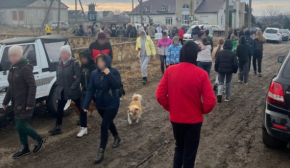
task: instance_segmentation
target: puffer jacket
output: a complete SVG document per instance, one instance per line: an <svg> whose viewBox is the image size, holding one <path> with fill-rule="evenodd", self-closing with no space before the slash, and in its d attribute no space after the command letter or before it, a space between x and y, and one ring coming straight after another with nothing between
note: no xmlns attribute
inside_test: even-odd
<svg viewBox="0 0 290 168"><path fill-rule="evenodd" d="M8 105L11 100L13 110L14 112L14 119L18 120L23 119L30 119L32 116L34 110L26 110L26 107L35 107L36 85L33 73L33 68L24 57L19 63L15 65L10 68L8 78L9 86L7 92L3 101L3 105Z"/></svg>
<svg viewBox="0 0 290 168"><path fill-rule="evenodd" d="M174 64L178 64L180 61L180 53L182 46L183 45L177 44L179 45L171 44L168 49L167 51L166 58L166 64L172 65Z"/></svg>
<svg viewBox="0 0 290 168"><path fill-rule="evenodd" d="M90 49L86 49L82 51L81 51L80 55L80 59L84 57L86 57L88 59L88 63L86 64L82 64L81 69L81 84L82 94L86 94L89 84L92 72L96 69L96 65L94 61L92 53Z"/></svg>
<svg viewBox="0 0 290 168"><path fill-rule="evenodd" d="M98 110L109 110L118 109L120 104L120 100L118 92L118 89L122 87L121 77L117 69L116 69L112 67L111 66L112 61L110 57L111 56L105 55L107 69L108 67L110 71L111 72L107 75L99 70L98 68L94 71L92 73L89 86L87 90L86 98L85 98L83 106L84 109L88 109L88 108L93 97L95 94L95 105Z"/></svg>
<svg viewBox="0 0 290 168"><path fill-rule="evenodd" d="M232 44L231 40L226 40L224 45L223 47L224 49L218 53L216 58L215 65L215 71L219 73L226 73L224 74L236 73L238 69L238 61L236 55L232 50L232 48L233 44Z"/></svg>
<svg viewBox="0 0 290 168"><path fill-rule="evenodd" d="M146 35L146 43L145 41L146 55L149 56L155 56L156 54L156 49L154 44L152 40L151 41L151 37ZM138 57L142 56L141 55L141 51L139 51L139 47L140 49L142 48L141 43L141 37L138 37L136 41L136 49L138 52ZM143 32L146 34L146 33L144 30Z"/></svg>
<svg viewBox="0 0 290 168"><path fill-rule="evenodd" d="M167 51L169 47L172 43L172 40L169 38L168 38L165 40L163 40L162 38L158 40L157 46L159 54L160 55L164 55L162 56L166 55Z"/></svg>
<svg viewBox="0 0 290 168"><path fill-rule="evenodd" d="M250 60L251 54L251 50L250 46L246 43L246 39L245 36L242 36L240 40L240 43L237 48L236 53L237 57L239 58L239 62L248 62Z"/></svg>

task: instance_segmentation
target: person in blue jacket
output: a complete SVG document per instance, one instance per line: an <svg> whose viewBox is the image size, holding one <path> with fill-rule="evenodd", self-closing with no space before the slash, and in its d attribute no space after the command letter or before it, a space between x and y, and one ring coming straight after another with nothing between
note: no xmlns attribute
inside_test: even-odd
<svg viewBox="0 0 290 168"><path fill-rule="evenodd" d="M97 70L93 71L91 77L85 100L84 101L83 108L85 112L88 112L88 108L90 103L95 95L95 105L99 113L102 118L101 129L101 136L100 147L97 154L96 158L94 159L95 163L101 163L104 157L104 152L107 144L108 138L108 129L114 137L114 142L112 145L113 148L116 148L119 144L121 140L118 135L116 127L113 121L117 114L119 107L120 103L120 99L117 90L122 87L121 77L117 69L110 66L112 61L110 56L105 54L101 54L96 58L97 66Z"/></svg>
<svg viewBox="0 0 290 168"><path fill-rule="evenodd" d="M168 67L172 65L178 64L180 59L180 53L182 46L183 45L179 44L179 39L176 35L173 39L173 44L170 45L167 51L166 58L166 66Z"/></svg>
<svg viewBox="0 0 290 168"><path fill-rule="evenodd" d="M251 63L252 57L254 53L254 41L251 37L251 32L248 30L245 32L246 42L250 47L251 49L251 55L249 59L249 73L251 68Z"/></svg>

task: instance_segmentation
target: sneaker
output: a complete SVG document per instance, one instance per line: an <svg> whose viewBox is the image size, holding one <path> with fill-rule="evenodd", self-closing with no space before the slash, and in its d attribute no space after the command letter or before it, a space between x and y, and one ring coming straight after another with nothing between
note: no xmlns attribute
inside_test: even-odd
<svg viewBox="0 0 290 168"><path fill-rule="evenodd" d="M218 103L222 103L222 95L218 95L217 97L217 101Z"/></svg>
<svg viewBox="0 0 290 168"><path fill-rule="evenodd" d="M262 77L262 74L260 72L258 76L261 77Z"/></svg>
<svg viewBox="0 0 290 168"><path fill-rule="evenodd" d="M248 85L248 83L245 83L245 85Z"/></svg>
<svg viewBox="0 0 290 168"><path fill-rule="evenodd" d="M84 135L88 134L87 128L83 127L82 126L78 134L77 133L77 137L79 137L79 138L84 136Z"/></svg>
<svg viewBox="0 0 290 168"><path fill-rule="evenodd" d="M56 126L51 130L48 132L52 135L56 135L62 133L61 128L61 127L62 126L58 125Z"/></svg>
<svg viewBox="0 0 290 168"><path fill-rule="evenodd" d="M45 141L46 140L41 137L39 137L36 141L35 148L34 146L33 153L37 153L42 147Z"/></svg>
<svg viewBox="0 0 290 168"><path fill-rule="evenodd" d="M242 83L242 81L240 80L238 80L238 83Z"/></svg>
<svg viewBox="0 0 290 168"><path fill-rule="evenodd" d="M223 100L226 102L227 102L231 101L228 99Z"/></svg>
<svg viewBox="0 0 290 168"><path fill-rule="evenodd" d="M18 152L13 155L13 159L17 159L30 154L31 153L28 146L23 146L22 150Z"/></svg>
<svg viewBox="0 0 290 168"><path fill-rule="evenodd" d="M142 83L145 84L146 82L146 78L144 76L142 79Z"/></svg>
<svg viewBox="0 0 290 168"><path fill-rule="evenodd" d="M217 91L218 87L218 85L216 83L213 88L214 91Z"/></svg>

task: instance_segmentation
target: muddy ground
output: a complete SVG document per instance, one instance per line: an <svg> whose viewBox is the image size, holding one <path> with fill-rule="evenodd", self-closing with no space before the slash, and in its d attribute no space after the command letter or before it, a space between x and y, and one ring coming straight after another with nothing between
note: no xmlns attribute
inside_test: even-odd
<svg viewBox="0 0 290 168"><path fill-rule="evenodd" d="M89 127L89 135L80 139L75 137L79 129L76 125L77 115L74 113L64 118L63 130L63 134L51 137L46 132L54 126L55 120L44 112L40 112L30 121L30 125L34 128L47 139L44 147L41 152L16 160L12 160L12 154L17 151L20 144L13 124L10 125L0 130L0 167L43 168L87 168L91 167L106 168L171 168L174 149L174 140L172 134L171 124L168 119L168 113L161 108L156 101L155 96L155 90L158 84L158 79L154 78L145 86L141 86L131 90L127 89L127 100L123 100L117 117L115 122L122 140L121 146L115 150L111 148L112 137L110 136L109 143L105 155L105 160L99 165L93 165L93 159L96 154L99 143L100 133L100 118L96 112L88 119ZM237 83L237 75L235 75L232 85L232 97L231 102L218 104L212 113L206 116L203 124L199 149L196 164L196 168L281 168L290 167L290 151L287 149L271 149L264 147L262 142L261 119L265 98L270 80L280 67L280 65L277 61L278 56L285 55L289 51L290 43L285 42L281 44L265 44L263 64L263 77L259 78L251 73L248 86ZM133 93L138 93L143 95L143 108L144 112L141 123L130 126L127 123L125 110L129 103ZM212 82L214 77L214 73L212 73ZM31 146L34 142L30 139Z"/></svg>

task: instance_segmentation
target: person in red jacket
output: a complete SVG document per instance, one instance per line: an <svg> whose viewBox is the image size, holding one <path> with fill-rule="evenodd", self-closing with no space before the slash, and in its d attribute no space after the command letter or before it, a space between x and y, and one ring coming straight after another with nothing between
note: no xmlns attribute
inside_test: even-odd
<svg viewBox="0 0 290 168"><path fill-rule="evenodd" d="M196 66L197 55L200 50L197 44L190 40L189 42L185 43L180 54L180 64L170 66L166 71L156 91L156 97L158 102L168 111L173 128L174 137L176 141L176 145L174 159L174 164L173 168L193 168L199 143L201 128L203 121L203 114L207 114L211 112L216 104L216 100L209 77L206 71L203 70Z"/></svg>
<svg viewBox="0 0 290 168"><path fill-rule="evenodd" d="M97 56L101 54L106 54L110 56L113 61L113 52L112 47L106 36L106 34L102 32L98 34L98 37L96 41L91 43L89 47L89 48L91 51L93 55L95 62L97 57Z"/></svg>
<svg viewBox="0 0 290 168"><path fill-rule="evenodd" d="M184 31L182 27L181 27L178 32L178 36L180 40L181 45L183 45L184 33Z"/></svg>

